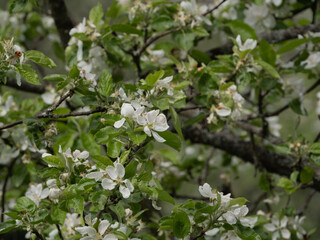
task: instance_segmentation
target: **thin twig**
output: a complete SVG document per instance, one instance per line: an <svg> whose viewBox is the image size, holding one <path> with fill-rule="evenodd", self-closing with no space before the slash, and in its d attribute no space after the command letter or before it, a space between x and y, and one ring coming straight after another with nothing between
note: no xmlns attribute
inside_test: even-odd
<svg viewBox="0 0 320 240"><path fill-rule="evenodd" d="M214 152L214 148L211 148L210 154L209 155L206 159L204 168L203 168L201 176L200 183L202 185L207 182L207 179L209 171L209 162L213 156Z"/></svg>
<svg viewBox="0 0 320 240"><path fill-rule="evenodd" d="M273 112L265 114L264 116L267 117L279 115L280 113L289 108L289 104L286 104L286 105ZM320 79L318 80L303 93L303 95L305 95L309 93L313 90L319 85L320 85Z"/></svg>
<svg viewBox="0 0 320 240"><path fill-rule="evenodd" d="M250 205L249 212L252 213L253 213L261 201L265 199L267 195L267 194L268 193L264 192Z"/></svg>
<svg viewBox="0 0 320 240"><path fill-rule="evenodd" d="M302 215L304 214L308 207L312 199L316 192L316 190L313 190L308 196L305 200L304 204L303 205L299 211L298 211L297 215L301 216Z"/></svg>
<svg viewBox="0 0 320 240"><path fill-rule="evenodd" d="M54 115L50 114L45 114L33 117L40 119L44 118L53 119L57 119L70 117L81 116L87 116L96 113L103 112L107 111L107 108L106 108L96 107L98 108L89 111L79 112L73 112L65 114L58 114ZM23 120L17 120L17 121L7 124L0 126L0 131L4 129L7 129L12 127L23 123Z"/></svg>
<svg viewBox="0 0 320 240"><path fill-rule="evenodd" d="M63 102L69 97L71 98L73 96L74 92L73 88L72 90L71 88L66 94L60 97L59 101L52 106L53 107L48 108L45 112L48 114L52 112L58 108L62 103Z"/></svg>
<svg viewBox="0 0 320 240"><path fill-rule="evenodd" d="M5 221L4 220L5 204L5 198L7 185L10 178L12 174L12 172L14 165L18 158L13 158L15 159L12 159L8 167L7 174L7 175L4 181L2 188L1 206L1 222Z"/></svg>
<svg viewBox="0 0 320 240"><path fill-rule="evenodd" d="M58 228L58 233L61 240L64 240L64 238L61 231L59 224L56 224L57 230Z"/></svg>

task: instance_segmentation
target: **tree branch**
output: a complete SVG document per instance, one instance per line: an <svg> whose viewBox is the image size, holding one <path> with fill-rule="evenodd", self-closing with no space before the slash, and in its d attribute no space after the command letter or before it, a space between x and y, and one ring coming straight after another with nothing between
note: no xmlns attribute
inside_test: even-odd
<svg viewBox="0 0 320 240"><path fill-rule="evenodd" d="M320 24L311 24L309 25L293 27L285 29L278 30L262 33L258 35L258 39L262 40L263 39L267 41L272 44L281 42L287 40L294 39L298 37L298 35L302 35L308 32L319 32L320 30ZM219 47L207 51L207 53L212 59L216 57L214 56L226 54L231 54L232 52L233 43L229 40L227 43Z"/></svg>
<svg viewBox="0 0 320 240"><path fill-rule="evenodd" d="M6 84L0 83L3 84L5 86L14 88L21 91L29 92L34 93L41 94L45 92L45 86L43 85L37 85L31 84L23 80L21 82L21 86L18 86L16 82L16 79L12 79L8 78L6 82Z"/></svg>
<svg viewBox="0 0 320 240"><path fill-rule="evenodd" d="M289 108L289 103L284 106L270 113L265 114L265 117L269 117L278 115L285 110ZM306 90L303 94L303 96L309 93L315 89L319 84L320 86L320 79L318 80Z"/></svg>
<svg viewBox="0 0 320 240"><path fill-rule="evenodd" d="M107 111L107 108L106 108L96 107L98 108L89 111L79 112L73 112L65 114L58 114L54 115L45 113L42 115L36 115L33 117L41 119L43 118L52 119L57 119L70 117L81 116L87 116L96 113L103 112ZM17 120L17 121L7 124L0 126L0 131L4 129L7 129L17 125L19 125L23 123L23 120Z"/></svg>
<svg viewBox="0 0 320 240"><path fill-rule="evenodd" d="M12 159L8 167L7 174L7 175L4 181L2 188L1 206L1 222L5 221L4 220L5 205L5 201L6 189L8 182L12 174L12 172L14 165L18 158L13 158L15 159Z"/></svg>
<svg viewBox="0 0 320 240"><path fill-rule="evenodd" d="M49 3L51 8L52 16L54 19L57 30L58 30L61 42L64 48L67 47L69 39L70 39L69 31L73 28L74 25L68 14L68 11L66 6L64 0L49 0Z"/></svg>
<svg viewBox="0 0 320 240"><path fill-rule="evenodd" d="M230 154L236 156L240 158L244 161L254 163L254 157L256 156L258 160L261 167L265 168L269 172L278 174L286 176L290 176L290 175L296 166L297 159L292 156L286 156L269 150L264 147L259 145L255 146L255 155L254 156L251 150L251 146L249 142L241 139L241 138L234 135L227 130L217 133L210 133L206 128L194 126L190 127L184 128L183 131L185 138L190 140L194 143L206 144L225 151ZM320 172L315 172L312 185L309 185L313 188L318 191L320 191ZM305 160L301 160L301 164L299 167L303 168L305 166L310 164Z"/></svg>

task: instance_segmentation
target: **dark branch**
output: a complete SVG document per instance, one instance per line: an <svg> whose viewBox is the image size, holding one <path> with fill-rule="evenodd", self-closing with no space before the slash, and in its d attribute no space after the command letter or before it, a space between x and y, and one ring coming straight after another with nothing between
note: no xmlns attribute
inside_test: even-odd
<svg viewBox="0 0 320 240"><path fill-rule="evenodd" d="M95 113L104 112L108 110L105 108L98 107L98 108L89 111L79 112L73 112L65 114L59 114L53 115L49 113L49 114L44 113L43 115L39 115L33 116L36 118L43 119L41 118L53 119L57 119L70 117L81 116L86 116L91 115ZM17 121L7 124L0 126L0 131L4 129L7 129L17 125L19 125L23 123L23 120L17 120Z"/></svg>
<svg viewBox="0 0 320 240"><path fill-rule="evenodd" d="M277 30L269 32L262 33L258 35L258 39L262 40L263 39L267 41L272 44L281 42L287 40L294 39L298 37L298 35L302 35L308 32L319 32L320 30L320 24L311 24L309 25L302 26L287 28L288 29ZM231 54L232 52L233 43L230 40L229 42L217 48L212 49L207 52L207 53L212 59L216 57L214 56L226 54Z"/></svg>
<svg viewBox="0 0 320 240"><path fill-rule="evenodd" d="M12 159L8 167L7 174L6 178L5 179L2 188L1 206L1 222L5 221L4 220L5 204L5 198L7 185L9 180L12 175L12 170L14 166L14 165L18 158L13 158L15 159Z"/></svg>
<svg viewBox="0 0 320 240"><path fill-rule="evenodd" d="M41 94L45 92L45 86L41 85L34 85L27 82L23 80L21 82L21 86L18 86L15 79L11 79L9 78L6 83L5 86L11 87L21 91L29 92L34 93Z"/></svg>
<svg viewBox="0 0 320 240"><path fill-rule="evenodd" d="M273 112L265 114L265 117L275 116L278 115L285 110L289 108L289 104L286 104L286 105ZM316 87L320 85L320 79L317 81L306 90L303 94L304 95L308 94L309 93L315 89Z"/></svg>
<svg viewBox="0 0 320 240"><path fill-rule="evenodd" d="M296 166L297 159L292 156L286 156L269 150L262 146L258 145L255 146L255 153L253 154L251 149L251 145L249 142L242 139L232 134L226 130L218 133L210 133L206 128L193 126L194 127L190 127L183 129L183 133L186 139L190 140L194 143L206 144L225 151L230 154L236 156L240 158L244 161L254 163L254 158L257 157L260 166L264 168L271 173L275 173L286 176L290 176ZM316 172L315 173L311 187L320 192L320 174ZM310 163L306 161L302 160L299 166L302 168Z"/></svg>
<svg viewBox="0 0 320 240"><path fill-rule="evenodd" d="M68 14L68 11L66 6L64 0L49 0L50 5L52 14L53 19L54 17L55 24L59 33L60 39L62 44L64 48L67 47L69 39L70 39L69 31L72 29L74 25Z"/></svg>

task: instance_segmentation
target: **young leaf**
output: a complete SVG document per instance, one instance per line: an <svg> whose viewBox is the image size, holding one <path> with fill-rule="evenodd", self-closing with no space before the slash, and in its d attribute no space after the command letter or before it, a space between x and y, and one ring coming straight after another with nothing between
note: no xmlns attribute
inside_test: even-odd
<svg viewBox="0 0 320 240"><path fill-rule="evenodd" d="M189 234L191 225L188 215L183 211L182 210L178 210L173 216L173 234L178 238L183 238Z"/></svg>
<svg viewBox="0 0 320 240"><path fill-rule="evenodd" d="M279 74L273 66L266 62L261 60L256 60L257 63L272 76L276 78L280 78L280 75Z"/></svg>
<svg viewBox="0 0 320 240"><path fill-rule="evenodd" d="M113 83L112 76L110 72L106 70L103 70L101 73L99 80L99 90L100 94L106 97L108 97L112 91L113 89Z"/></svg>
<svg viewBox="0 0 320 240"><path fill-rule="evenodd" d="M39 79L37 74L34 70L31 65L25 64L21 65L18 65L17 67L19 71L19 72L24 79L28 82L35 85L40 85Z"/></svg>
<svg viewBox="0 0 320 240"><path fill-rule="evenodd" d="M169 107L172 118L173 124L177 132L181 138L182 140L183 138L183 136L181 128L181 123L178 115L174 108L171 106Z"/></svg>
<svg viewBox="0 0 320 240"><path fill-rule="evenodd" d="M42 66L50 68L55 68L56 66L56 65L53 60L43 54L42 52L34 50L30 50L30 51L25 52L25 57L26 57L30 60Z"/></svg>
<svg viewBox="0 0 320 240"><path fill-rule="evenodd" d="M300 180L302 184L306 184L312 181L314 173L314 171L312 167L311 166L307 166L305 167L304 167L300 173Z"/></svg>
<svg viewBox="0 0 320 240"><path fill-rule="evenodd" d="M101 21L104 14L103 11L102 6L100 2L98 2L98 3L95 7L94 6L91 10L89 14L89 18L92 22L94 25L98 26Z"/></svg>

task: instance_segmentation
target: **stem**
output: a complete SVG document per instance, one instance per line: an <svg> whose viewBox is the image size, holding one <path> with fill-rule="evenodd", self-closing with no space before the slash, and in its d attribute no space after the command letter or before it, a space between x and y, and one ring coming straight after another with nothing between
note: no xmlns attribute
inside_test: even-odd
<svg viewBox="0 0 320 240"><path fill-rule="evenodd" d="M289 104L286 104L286 105L273 112L265 114L264 116L267 117L279 115L280 113L289 108ZM320 79L318 80L303 93L303 97L304 96L309 93L313 90L319 85L320 85Z"/></svg>
<svg viewBox="0 0 320 240"><path fill-rule="evenodd" d="M47 114L39 115L41 116L36 115L33 117L40 119L44 118L51 119L57 119L70 117L81 116L87 116L95 113L104 112L108 110L109 109L105 108L97 107L98 108L89 111L79 112L73 112L66 114L57 114L55 115L51 114ZM23 120L17 120L17 121L7 124L0 126L0 131L4 129L7 129L17 125L19 125L23 123Z"/></svg>
<svg viewBox="0 0 320 240"><path fill-rule="evenodd" d="M13 158L15 159L12 159L8 167L8 172L3 185L2 189L1 206L1 222L5 221L4 220L5 204L5 198L6 190L9 179L10 178L12 174L12 170L14 165L18 158Z"/></svg>

